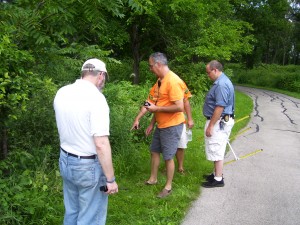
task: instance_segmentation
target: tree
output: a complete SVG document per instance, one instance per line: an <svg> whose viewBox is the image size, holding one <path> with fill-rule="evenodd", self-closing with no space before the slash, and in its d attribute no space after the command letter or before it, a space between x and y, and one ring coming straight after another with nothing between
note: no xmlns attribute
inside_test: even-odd
<svg viewBox="0 0 300 225"><path fill-rule="evenodd" d="M103 24L105 24L103 11L109 12L114 16L122 16L119 11L121 4L121 0L112 0L100 1L88 0L83 2L74 0L60 1L36 1L19 0L17 1L4 1L0 2L0 53L1 57L0 68L0 111L1 115L0 124L2 157L6 157L8 153L8 122L12 119L18 119L16 115L21 115L18 110L26 110L26 104L30 99L34 90L39 84L44 82L41 78L53 77L53 81L65 83L72 79L60 79L64 77L70 78L70 73L77 77L82 61L89 57L108 56L109 52L101 49L97 44L100 36L105 32ZM39 77L35 76L39 73Z"/></svg>
<svg viewBox="0 0 300 225"><path fill-rule="evenodd" d="M234 16L234 9L232 4L227 0L210 1L182 0L157 0L153 1L145 0L129 0L124 12L126 21L123 25L130 35L130 46L134 61L134 82L136 85L139 81L139 62L154 51L162 51L168 54L169 58L174 59L179 62L185 63L194 60L204 60L214 58L228 60L249 52L251 51L250 41L254 38L246 33L251 28L248 23L238 20Z"/></svg>
<svg viewBox="0 0 300 225"><path fill-rule="evenodd" d="M292 10L290 1L286 0L263 0L265 1L257 0L253 1L247 0L246 3L236 5L236 13L237 17L252 24L253 26L253 31L248 31L255 36L256 41L253 45L253 53L245 56L245 60L248 67L250 68L259 63L275 63L284 65L288 63L290 58L290 54L295 47L295 39L292 38L295 31L295 23L290 19Z"/></svg>

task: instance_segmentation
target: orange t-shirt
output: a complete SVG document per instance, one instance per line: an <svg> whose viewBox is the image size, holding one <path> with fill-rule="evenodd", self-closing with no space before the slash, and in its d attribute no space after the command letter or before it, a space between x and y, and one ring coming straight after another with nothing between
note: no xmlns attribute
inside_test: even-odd
<svg viewBox="0 0 300 225"><path fill-rule="evenodd" d="M148 101L158 106L168 106L172 105L174 101L183 99L187 88L186 84L174 73L171 71L160 81L158 80L155 84L151 89L149 94ZM154 113L158 128L164 128L173 126L178 125L185 122L184 112L177 112L173 113L165 112L156 112ZM160 83L160 87L158 84Z"/></svg>
<svg viewBox="0 0 300 225"><path fill-rule="evenodd" d="M185 83L184 82L185 87L184 92L184 100L188 99L188 98L192 97L192 95Z"/></svg>

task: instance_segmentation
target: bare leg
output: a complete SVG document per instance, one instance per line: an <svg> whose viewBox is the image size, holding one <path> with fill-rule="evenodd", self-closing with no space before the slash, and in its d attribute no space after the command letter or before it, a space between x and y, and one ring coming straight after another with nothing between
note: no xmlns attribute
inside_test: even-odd
<svg viewBox="0 0 300 225"><path fill-rule="evenodd" d="M218 177L222 177L223 173L223 160L218 160L220 161L216 161L214 162L215 166L215 176Z"/></svg>
<svg viewBox="0 0 300 225"><path fill-rule="evenodd" d="M184 169L183 167L184 155L184 149L180 148L178 148L176 153L176 157L178 164L178 171L180 172L182 171L183 173Z"/></svg>
<svg viewBox="0 0 300 225"><path fill-rule="evenodd" d="M157 182L157 177L158 169L160 161L160 154L155 152L151 152L151 175L148 181L151 182Z"/></svg>
<svg viewBox="0 0 300 225"><path fill-rule="evenodd" d="M165 189L170 190L172 189L172 182L174 174L175 167L174 160L172 159L168 160L165 160L166 168L167 175L167 179L165 187Z"/></svg>

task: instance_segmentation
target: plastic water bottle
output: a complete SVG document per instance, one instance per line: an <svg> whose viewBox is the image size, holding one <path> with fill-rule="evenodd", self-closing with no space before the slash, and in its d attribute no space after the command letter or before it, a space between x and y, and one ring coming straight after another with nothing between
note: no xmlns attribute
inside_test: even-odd
<svg viewBox="0 0 300 225"><path fill-rule="evenodd" d="M187 140L188 142L192 141L192 130L191 129L187 129L186 133L187 135Z"/></svg>

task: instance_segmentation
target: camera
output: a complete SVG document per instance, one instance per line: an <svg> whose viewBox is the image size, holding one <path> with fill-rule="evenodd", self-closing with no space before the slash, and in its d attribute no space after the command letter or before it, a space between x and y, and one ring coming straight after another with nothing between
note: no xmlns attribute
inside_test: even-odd
<svg viewBox="0 0 300 225"><path fill-rule="evenodd" d="M108 190L107 186L105 185L106 186L101 186L100 189L100 191L105 192L109 191Z"/></svg>
<svg viewBox="0 0 300 225"><path fill-rule="evenodd" d="M151 104L149 102L145 101L144 104L144 106L150 106Z"/></svg>

